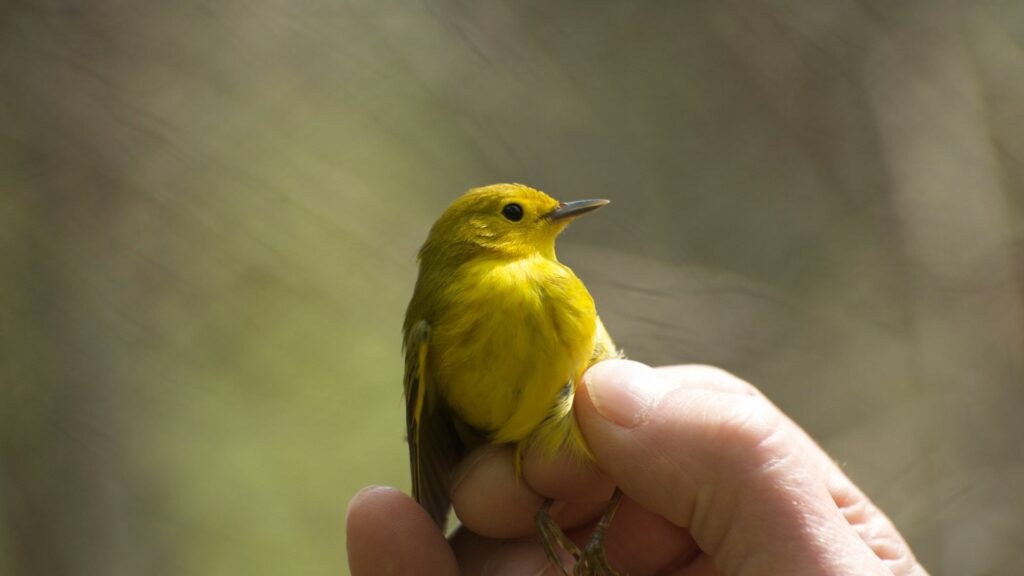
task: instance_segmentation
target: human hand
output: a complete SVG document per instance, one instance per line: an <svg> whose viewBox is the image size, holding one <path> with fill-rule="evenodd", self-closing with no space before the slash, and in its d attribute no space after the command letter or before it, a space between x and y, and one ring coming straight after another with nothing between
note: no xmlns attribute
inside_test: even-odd
<svg viewBox="0 0 1024 576"><path fill-rule="evenodd" d="M523 481L515 481L511 448L490 446L475 451L460 464L453 483L452 502L463 525L448 541L417 503L395 489L376 487L363 490L351 501L347 520L349 562L353 576L376 574L500 575L557 574L536 537L533 518L546 496L557 499L551 513L577 543L585 542L615 485L626 494L604 541L608 559L620 573L696 575L853 574L926 575L898 531L809 436L752 386L718 369L702 366L673 366L653 369L633 361L605 361L588 370L575 400L575 413L600 469L563 459L544 462L526 455Z"/></svg>

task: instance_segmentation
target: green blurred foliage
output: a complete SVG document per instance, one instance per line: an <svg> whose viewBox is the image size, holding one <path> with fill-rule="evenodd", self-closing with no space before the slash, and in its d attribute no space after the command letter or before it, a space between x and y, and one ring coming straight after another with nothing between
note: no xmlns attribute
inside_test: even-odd
<svg viewBox="0 0 1024 576"><path fill-rule="evenodd" d="M433 220L452 199L471 185L520 180L562 198L609 197L614 205L565 234L559 253L590 285L607 326L633 358L653 363L717 363L756 383L822 442L902 528L934 575L1021 572L1023 458L1018 410L1024 398L1024 161L1024 9L1015 2L823 2L485 3L434 1L413 5L309 2L13 2L0 9L0 568L2 574L344 574L344 505L360 487L372 483L408 486L401 392L400 323L415 277L415 252Z"/></svg>

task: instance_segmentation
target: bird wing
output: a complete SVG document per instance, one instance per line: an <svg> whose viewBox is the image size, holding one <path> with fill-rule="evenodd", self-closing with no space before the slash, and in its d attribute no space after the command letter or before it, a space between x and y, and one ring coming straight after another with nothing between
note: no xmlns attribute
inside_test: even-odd
<svg viewBox="0 0 1024 576"><path fill-rule="evenodd" d="M430 325L425 319L413 325L406 338L405 347L405 395L407 411L407 427L413 495L443 531L445 526L450 504L449 486L451 473L458 463L463 448L451 414L444 401L438 397L438 390L428 379L427 363L430 332Z"/></svg>

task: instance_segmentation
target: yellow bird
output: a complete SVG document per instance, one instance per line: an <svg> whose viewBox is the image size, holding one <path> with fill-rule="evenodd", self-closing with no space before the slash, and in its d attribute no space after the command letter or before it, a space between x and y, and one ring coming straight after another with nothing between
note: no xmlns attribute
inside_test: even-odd
<svg viewBox="0 0 1024 576"><path fill-rule="evenodd" d="M435 223L419 253L419 275L404 323L405 391L413 495L443 530L450 505L450 474L467 451L482 442L515 445L517 476L523 450L536 450L548 457L565 448L584 459L592 458L572 413L574 394L582 373L596 361L621 356L597 315L591 294L571 270L555 258L555 239L572 219L606 205L608 200L585 200L561 203L542 192L519 184L497 184L471 190L453 202ZM576 574L614 574L604 558L600 541L620 496L618 490L590 544L581 552L547 515L550 500L538 514L537 523L549 558L565 572L553 548L556 542L577 557Z"/></svg>

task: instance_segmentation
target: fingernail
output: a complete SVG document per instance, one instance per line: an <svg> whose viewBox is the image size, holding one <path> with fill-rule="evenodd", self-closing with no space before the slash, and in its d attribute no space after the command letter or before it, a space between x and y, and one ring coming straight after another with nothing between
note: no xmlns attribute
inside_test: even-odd
<svg viewBox="0 0 1024 576"><path fill-rule="evenodd" d="M598 413L606 419L622 427L633 428L647 421L650 411L673 386L660 378L653 369L641 363L624 360L612 360L599 363L585 373L584 378L586 389Z"/></svg>
<svg viewBox="0 0 1024 576"><path fill-rule="evenodd" d="M379 485L368 485L359 490L350 500L349 504L371 493L381 491L379 492L390 491L397 491L397 489L389 486Z"/></svg>
<svg viewBox="0 0 1024 576"><path fill-rule="evenodd" d="M397 489L389 486L377 485L369 485L361 489L354 495L350 498L346 508L346 524L348 521L348 517L351 513L354 506L357 502L374 493L379 492L401 492Z"/></svg>

